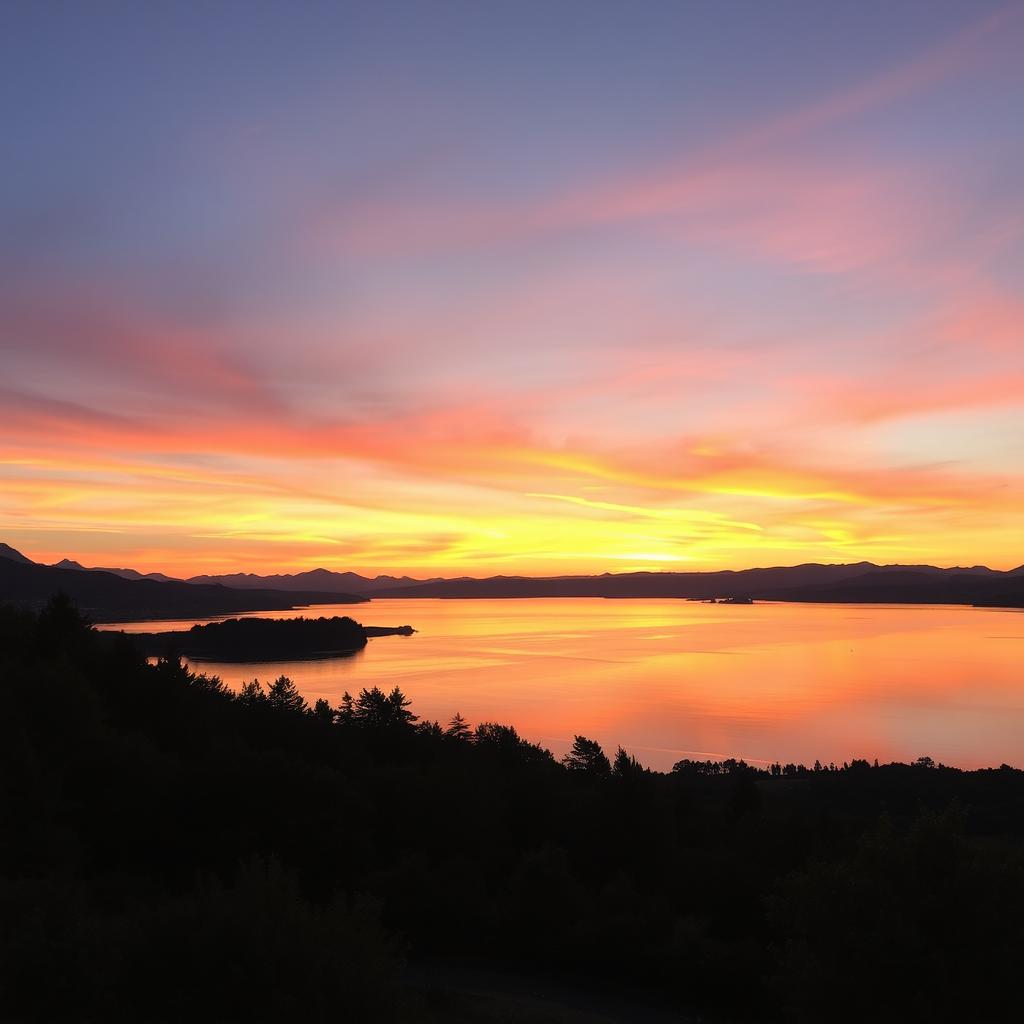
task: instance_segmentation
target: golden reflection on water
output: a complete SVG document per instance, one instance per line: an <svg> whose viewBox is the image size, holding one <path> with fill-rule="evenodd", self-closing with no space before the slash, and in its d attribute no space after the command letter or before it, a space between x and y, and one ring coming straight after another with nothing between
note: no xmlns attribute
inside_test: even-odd
<svg viewBox="0 0 1024 1024"><path fill-rule="evenodd" d="M856 757L908 760L923 754L960 767L1024 763L1024 613L1015 610L945 607L775 604L736 606L662 600L542 599L486 600L378 600L363 605L331 605L264 616L350 615L370 626L413 625L416 636L373 638L364 652L350 659L246 664L195 663L194 668L217 674L234 687L256 675L265 680L283 673L292 677L310 702L321 696L335 704L347 688L401 686L421 717L446 722L457 710L473 724L483 720L508 723L561 756L577 732L599 740L611 754L619 743L650 767L665 769L681 757L742 757L750 761L841 761ZM200 619L116 626L130 631L187 628Z"/></svg>

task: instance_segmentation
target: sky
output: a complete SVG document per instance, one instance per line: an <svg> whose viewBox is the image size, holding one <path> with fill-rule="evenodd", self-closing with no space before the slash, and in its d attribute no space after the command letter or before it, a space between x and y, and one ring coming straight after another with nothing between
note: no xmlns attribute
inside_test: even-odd
<svg viewBox="0 0 1024 1024"><path fill-rule="evenodd" d="M4 0L0 27L0 538L36 559L174 572L344 570L425 575L696 570L858 559L1011 568L1024 560L1024 2L864 2L538 3L63 3Z"/></svg>

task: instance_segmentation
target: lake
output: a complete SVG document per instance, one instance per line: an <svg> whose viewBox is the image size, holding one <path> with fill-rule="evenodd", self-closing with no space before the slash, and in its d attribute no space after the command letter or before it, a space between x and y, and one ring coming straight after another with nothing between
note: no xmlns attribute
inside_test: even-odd
<svg viewBox="0 0 1024 1024"><path fill-rule="evenodd" d="M321 696L336 704L345 690L400 685L421 717L445 722L458 711L471 723L494 721L514 725L521 735L563 755L577 733L599 740L611 755L620 744L648 766L664 770L681 758L741 757L752 763L911 759L921 755L964 767L1024 763L1024 611L962 607L786 604L716 605L667 600L547 599L485 600L378 600L362 605L328 605L265 616L350 615L370 626L415 626L416 636L374 638L358 656L328 660L247 664L193 663L195 669L217 674L235 688L245 679L290 675L310 702ZM204 619L121 624L102 627L132 631L187 628Z"/></svg>

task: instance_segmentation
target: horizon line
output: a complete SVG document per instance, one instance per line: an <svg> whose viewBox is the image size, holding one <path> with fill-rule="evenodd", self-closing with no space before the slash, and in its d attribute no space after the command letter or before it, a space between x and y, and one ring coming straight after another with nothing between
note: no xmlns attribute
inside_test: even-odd
<svg viewBox="0 0 1024 1024"><path fill-rule="evenodd" d="M38 565L54 568L60 567L60 561L72 561L87 571L118 571L131 570L144 575L156 573L184 582L202 577L219 578L233 576L249 576L257 578L269 578L281 576L297 576L315 572L325 572L341 575L350 573L368 579L382 577L418 579L414 574L423 573L421 581L512 579L550 580L597 578L612 576L658 575L707 575L796 568L813 565L838 567L863 565L878 568L903 567L907 568L924 567L943 570L980 569L998 573L1009 573L1024 567L1024 561L1011 563L1008 568L995 568L985 563L909 561L877 562L864 558L847 561L810 561L750 565L739 568L674 569L651 568L546 574L513 571L474 575L464 572L433 572L421 569L369 570L329 568L321 563L307 569L278 569L259 572L248 569L197 572L178 576L160 569L143 570L130 565L110 566L87 566L68 555L55 562L38 561L12 545L4 545Z"/></svg>

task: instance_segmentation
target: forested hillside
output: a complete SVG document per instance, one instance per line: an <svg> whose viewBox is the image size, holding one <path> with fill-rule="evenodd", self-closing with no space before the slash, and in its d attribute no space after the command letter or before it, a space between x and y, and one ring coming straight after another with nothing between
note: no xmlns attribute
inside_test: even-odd
<svg viewBox="0 0 1024 1024"><path fill-rule="evenodd" d="M238 694L171 661L149 666L128 637L102 644L69 603L57 600L40 614L0 609L0 1017L7 1020L148 1020L459 1021L533 1018L475 1016L430 981L431 965L468 962L563 978L605 993L643 990L652 1002L707 1021L1010 1021L1024 948L1024 774L1008 767L969 773L930 764L751 768L741 762L680 762L669 775L647 772L623 750L612 757L581 736L564 764L498 723L419 722L405 694L366 690L332 708L322 701L310 708L290 679L249 684Z"/></svg>

